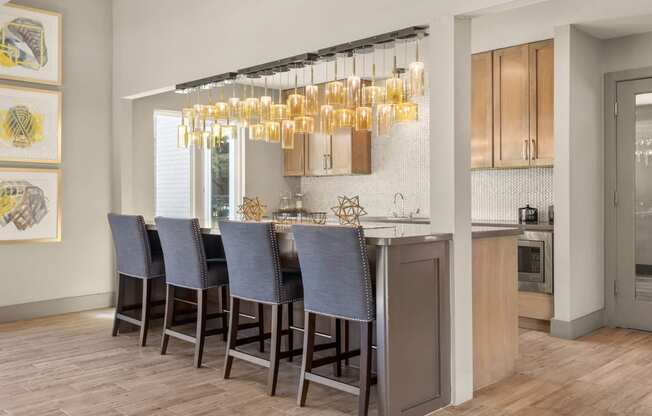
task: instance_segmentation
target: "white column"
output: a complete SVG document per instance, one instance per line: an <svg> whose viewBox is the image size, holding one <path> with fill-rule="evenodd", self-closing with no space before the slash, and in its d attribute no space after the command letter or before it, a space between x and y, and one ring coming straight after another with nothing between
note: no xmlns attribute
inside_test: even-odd
<svg viewBox="0 0 652 416"><path fill-rule="evenodd" d="M454 233L451 254L451 345L452 359L451 366L451 398L453 404L459 404L473 398L473 359L471 245L470 133L470 85L471 23L470 19L451 16L439 17L431 24L429 40L430 104L430 217L433 231Z"/></svg>

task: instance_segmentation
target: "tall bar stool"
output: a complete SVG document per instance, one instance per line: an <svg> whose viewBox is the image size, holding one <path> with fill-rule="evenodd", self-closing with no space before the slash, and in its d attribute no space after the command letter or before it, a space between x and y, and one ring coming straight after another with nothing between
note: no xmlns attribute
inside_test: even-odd
<svg viewBox="0 0 652 416"><path fill-rule="evenodd" d="M223 311L209 315L207 311L207 299L208 289L227 286L228 279L225 261L221 259L206 259L200 227L197 219L185 219L158 217L155 220L163 251L166 271L166 293L165 316L161 348L161 355L166 354L170 336L195 344L194 365L198 369L201 365L206 336L221 334L227 331L226 327L206 331L206 324L207 318L223 318ZM175 302L197 305L196 334L192 336L173 329L175 322ZM178 289L188 289L196 292L197 302L179 297L176 293Z"/></svg>
<svg viewBox="0 0 652 416"><path fill-rule="evenodd" d="M301 301L303 295L300 271L282 270L276 234L272 223L251 223L227 221L220 221L219 226L228 266L231 303L229 329L223 377L229 379L234 357L269 369L268 376L268 394L273 396L276 391L280 359L300 354L300 349L294 350L292 342L292 302ZM236 347L262 340L259 336L238 339L238 322L241 300L256 302L260 306L264 304L271 305L272 311L271 334L265 334L265 338L271 335L271 344L270 359L266 360L240 351ZM283 305L288 305L288 330L282 330ZM286 351L281 351L281 338L284 334L288 336L288 347Z"/></svg>
<svg viewBox="0 0 652 416"><path fill-rule="evenodd" d="M158 251L153 251L150 242L143 217L135 215L123 215L108 213L108 220L112 233L116 255L116 270L118 277L116 308L113 325L112 335L117 337L121 321L140 327L140 333L139 342L142 347L146 345L148 329L151 316L151 306L163 304L160 302L151 302L152 280L165 277L163 255ZM125 285L123 280L128 277L139 279L142 283L142 303L138 305L125 305ZM141 320L126 315L126 311L141 308Z"/></svg>
<svg viewBox="0 0 652 416"><path fill-rule="evenodd" d="M374 291L370 270L366 244L362 228L356 227L294 225L292 228L301 268L304 288L305 329L303 358L297 403L304 407L310 382L314 382L347 392L358 395L358 415L368 415L369 393L371 383L372 341L373 322L376 316ZM337 357L313 358L315 347L315 323L316 315L324 315L360 323L361 351L352 351L347 354L360 354L360 380L358 388L311 372L314 368L331 362Z"/></svg>

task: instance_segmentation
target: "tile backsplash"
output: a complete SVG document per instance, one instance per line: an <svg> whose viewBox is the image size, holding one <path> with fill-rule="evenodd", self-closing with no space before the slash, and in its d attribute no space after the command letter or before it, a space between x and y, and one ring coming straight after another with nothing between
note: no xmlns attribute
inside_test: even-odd
<svg viewBox="0 0 652 416"><path fill-rule="evenodd" d="M472 209L472 220L489 220L512 221L518 220L518 208L523 207L527 204L538 209L539 220L547 220L548 207L553 204L553 168L545 168L513 169L479 170L471 171Z"/></svg>
<svg viewBox="0 0 652 416"><path fill-rule="evenodd" d="M396 192L400 192L405 196L404 209L406 215L419 209L421 216L429 216L429 136L428 131L429 109L427 96L416 101L419 105L419 121L415 123L397 124L392 128L391 137L382 137L372 136L372 175L322 177L301 177L301 189L305 196L305 206L312 211L322 211L332 214L330 208L336 205L338 195L352 196L359 195L361 204L370 216L388 216L396 209L401 214L401 202L395 209L392 198Z"/></svg>

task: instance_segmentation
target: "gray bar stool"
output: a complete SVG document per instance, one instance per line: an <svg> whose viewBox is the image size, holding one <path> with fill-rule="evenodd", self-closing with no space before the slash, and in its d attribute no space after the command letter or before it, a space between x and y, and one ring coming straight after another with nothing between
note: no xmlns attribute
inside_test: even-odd
<svg viewBox="0 0 652 416"><path fill-rule="evenodd" d="M114 337L118 334L121 320L141 328L139 340L141 347L146 345L149 322L151 318L151 306L163 304L160 302L151 302L152 280L165 277L162 253L153 251L150 242L143 217L134 215L123 215L108 213L108 220L112 233L116 255L116 271L118 275L118 281L116 305L112 334ZM142 303L138 305L125 305L124 283L123 279L128 277L139 279L142 283ZM126 311L141 307L141 320L126 315Z"/></svg>
<svg viewBox="0 0 652 416"><path fill-rule="evenodd" d="M372 343L373 322L376 316L373 283L370 270L366 244L362 228L358 227L295 225L292 228L301 268L304 291L305 326L303 359L297 403L302 407L305 403L310 381L358 395L358 415L368 415L369 393L371 383ZM360 381L358 387L350 385L312 373L314 368L333 362L338 357L313 358L315 347L315 323L316 315L323 315L360 323L361 350L344 353L348 356L360 353Z"/></svg>
<svg viewBox="0 0 652 416"><path fill-rule="evenodd" d="M242 360L269 368L268 377L268 394L275 395L280 359L300 354L300 349L294 350L292 343L293 332L292 327L292 302L301 301L303 295L300 272L296 270L282 270L277 239L273 224L268 222L252 223L229 221L220 221L219 226L228 267L231 302L229 329L223 377L229 379L234 357ZM241 300L252 301L260 306L264 304L271 305L272 311L271 334L262 334L266 338L271 335L271 346L270 359L266 360L240 351L236 347L262 340L261 335L238 339L238 324ZM288 304L288 330L282 330L283 305ZM281 352L281 338L284 334L288 336L288 350Z"/></svg>
<svg viewBox="0 0 652 416"><path fill-rule="evenodd" d="M155 220L163 251L166 273L166 289L165 317L161 347L161 355L166 353L170 336L195 344L194 364L198 369L201 365L204 346L206 336L222 334L228 330L224 325L226 316L223 312L208 314L207 309L207 297L208 289L226 286L228 281L225 259L206 259L201 230L197 219L185 219L158 217ZM196 331L195 337L172 329L175 324L175 302L181 302L197 306ZM192 290L196 292L197 302L176 296L176 292L179 288ZM221 328L206 331L206 318L223 318Z"/></svg>

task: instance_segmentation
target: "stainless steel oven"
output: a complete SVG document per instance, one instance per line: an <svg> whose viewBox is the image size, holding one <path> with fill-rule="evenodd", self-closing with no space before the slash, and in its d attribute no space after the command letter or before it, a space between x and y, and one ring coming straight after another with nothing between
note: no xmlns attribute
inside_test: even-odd
<svg viewBox="0 0 652 416"><path fill-rule="evenodd" d="M553 294L553 233L540 231L525 231L523 238L518 241L518 283L520 291L526 291Z"/></svg>

